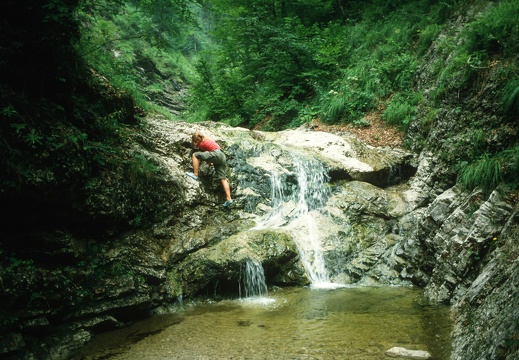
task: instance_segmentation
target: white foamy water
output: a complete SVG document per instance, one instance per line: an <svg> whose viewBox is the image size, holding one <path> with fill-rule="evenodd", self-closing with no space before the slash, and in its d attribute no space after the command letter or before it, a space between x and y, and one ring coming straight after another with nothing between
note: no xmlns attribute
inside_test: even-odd
<svg viewBox="0 0 519 360"><path fill-rule="evenodd" d="M313 287L318 288L331 288L331 283L324 259L324 253L317 220L319 216L318 209L323 206L330 195L327 183L329 179L324 167L320 162L306 159L295 154L291 156L294 167L293 173L271 173L271 192L272 210L258 221L257 229L280 228L286 229L291 233L298 248L301 260ZM335 288L340 287L337 283Z"/></svg>
<svg viewBox="0 0 519 360"><path fill-rule="evenodd" d="M243 293L246 298L267 298L268 292L264 272L262 265L258 261L248 258L245 263L244 268L242 272L243 280L240 284L240 297L242 297L241 284L243 282Z"/></svg>
<svg viewBox="0 0 519 360"><path fill-rule="evenodd" d="M272 304L276 302L276 299L262 296L260 297L252 297L240 299L238 300L240 304L244 305L257 306L263 306Z"/></svg>

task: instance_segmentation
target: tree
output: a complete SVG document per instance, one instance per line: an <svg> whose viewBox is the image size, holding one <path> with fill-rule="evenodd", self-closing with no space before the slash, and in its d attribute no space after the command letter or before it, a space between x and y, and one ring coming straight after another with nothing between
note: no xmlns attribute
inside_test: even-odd
<svg viewBox="0 0 519 360"><path fill-rule="evenodd" d="M197 108L204 108L207 112L201 116L217 120L230 118L234 124L239 123L251 126L270 118L270 128L279 128L282 122L297 115L300 104L315 94L315 85L319 78L321 69L315 59L316 50L311 41L315 23L327 21L334 15L332 1L324 0L301 0L297 1L273 0L216 0L211 7L215 29L212 34L216 46L205 53L199 69L203 69L203 73L195 87L194 103Z"/></svg>

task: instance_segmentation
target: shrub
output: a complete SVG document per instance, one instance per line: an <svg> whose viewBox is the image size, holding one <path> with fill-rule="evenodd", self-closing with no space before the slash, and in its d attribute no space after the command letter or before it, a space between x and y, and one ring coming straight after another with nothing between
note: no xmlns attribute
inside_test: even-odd
<svg viewBox="0 0 519 360"><path fill-rule="evenodd" d="M491 156L487 153L484 153L482 157L472 163L468 163L463 166L458 176L458 181L461 185L469 190L473 190L477 187L481 188L484 194L488 195L491 190L496 188L503 180L502 162L502 158L498 156Z"/></svg>
<svg viewBox="0 0 519 360"><path fill-rule="evenodd" d="M470 163L464 163L458 177L458 182L464 187L471 190L479 186L483 191L487 195L500 184L504 184L515 188L519 187L519 143L513 147L502 151L492 156L487 153L485 153L476 160Z"/></svg>
<svg viewBox="0 0 519 360"><path fill-rule="evenodd" d="M420 55L426 52L437 37L442 27L437 24L430 24L424 29L419 32L419 39L417 51Z"/></svg>
<svg viewBox="0 0 519 360"><path fill-rule="evenodd" d="M343 122L350 123L360 118L364 113L373 108L375 96L361 89L357 89L352 87L353 88L346 88L338 92L333 90L328 93L327 96L321 97L321 101L320 105L322 110L322 118L325 123L332 123Z"/></svg>
<svg viewBox="0 0 519 360"><path fill-rule="evenodd" d="M407 130L408 127L411 121L415 119L417 111L417 104L421 98L421 94L397 93L391 100L388 106L382 115L383 119L386 123L399 126L403 130Z"/></svg>
<svg viewBox="0 0 519 360"><path fill-rule="evenodd" d="M507 82L504 88L502 97L503 101L504 109L507 113L514 114L519 113L519 77L515 77Z"/></svg>
<svg viewBox="0 0 519 360"><path fill-rule="evenodd" d="M515 0L506 0L495 3L488 11L483 12L481 16L467 26L465 30L466 47L469 53L480 51L484 51L489 54L501 53L507 56L513 56L519 51L519 44L517 40L519 37L519 28L517 20L517 15L519 12L519 3Z"/></svg>

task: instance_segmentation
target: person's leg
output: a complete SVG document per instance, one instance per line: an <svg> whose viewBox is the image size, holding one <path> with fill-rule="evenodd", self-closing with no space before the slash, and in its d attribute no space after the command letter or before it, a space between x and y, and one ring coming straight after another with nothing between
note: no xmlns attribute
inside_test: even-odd
<svg viewBox="0 0 519 360"><path fill-rule="evenodd" d="M227 179L221 179L222 186L224 190L226 198L226 202L227 201L231 200L231 192L229 183Z"/></svg>
<svg viewBox="0 0 519 360"><path fill-rule="evenodd" d="M200 163L199 159L195 156L195 153L193 153L192 156L193 174L198 177L198 175Z"/></svg>

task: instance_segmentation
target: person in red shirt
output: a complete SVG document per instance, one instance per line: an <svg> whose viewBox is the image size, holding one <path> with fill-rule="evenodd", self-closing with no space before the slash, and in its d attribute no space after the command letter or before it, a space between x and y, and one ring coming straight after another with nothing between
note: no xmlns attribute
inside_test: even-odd
<svg viewBox="0 0 519 360"><path fill-rule="evenodd" d="M226 199L223 206L227 208L233 203L230 187L227 177L227 164L225 155L218 144L211 138L204 136L201 132L197 131L193 133L192 138L193 145L199 149L200 151L193 152L192 157L193 172L188 172L185 174L198 181L198 174L201 160L213 165L215 170L216 175L220 180L225 193Z"/></svg>

